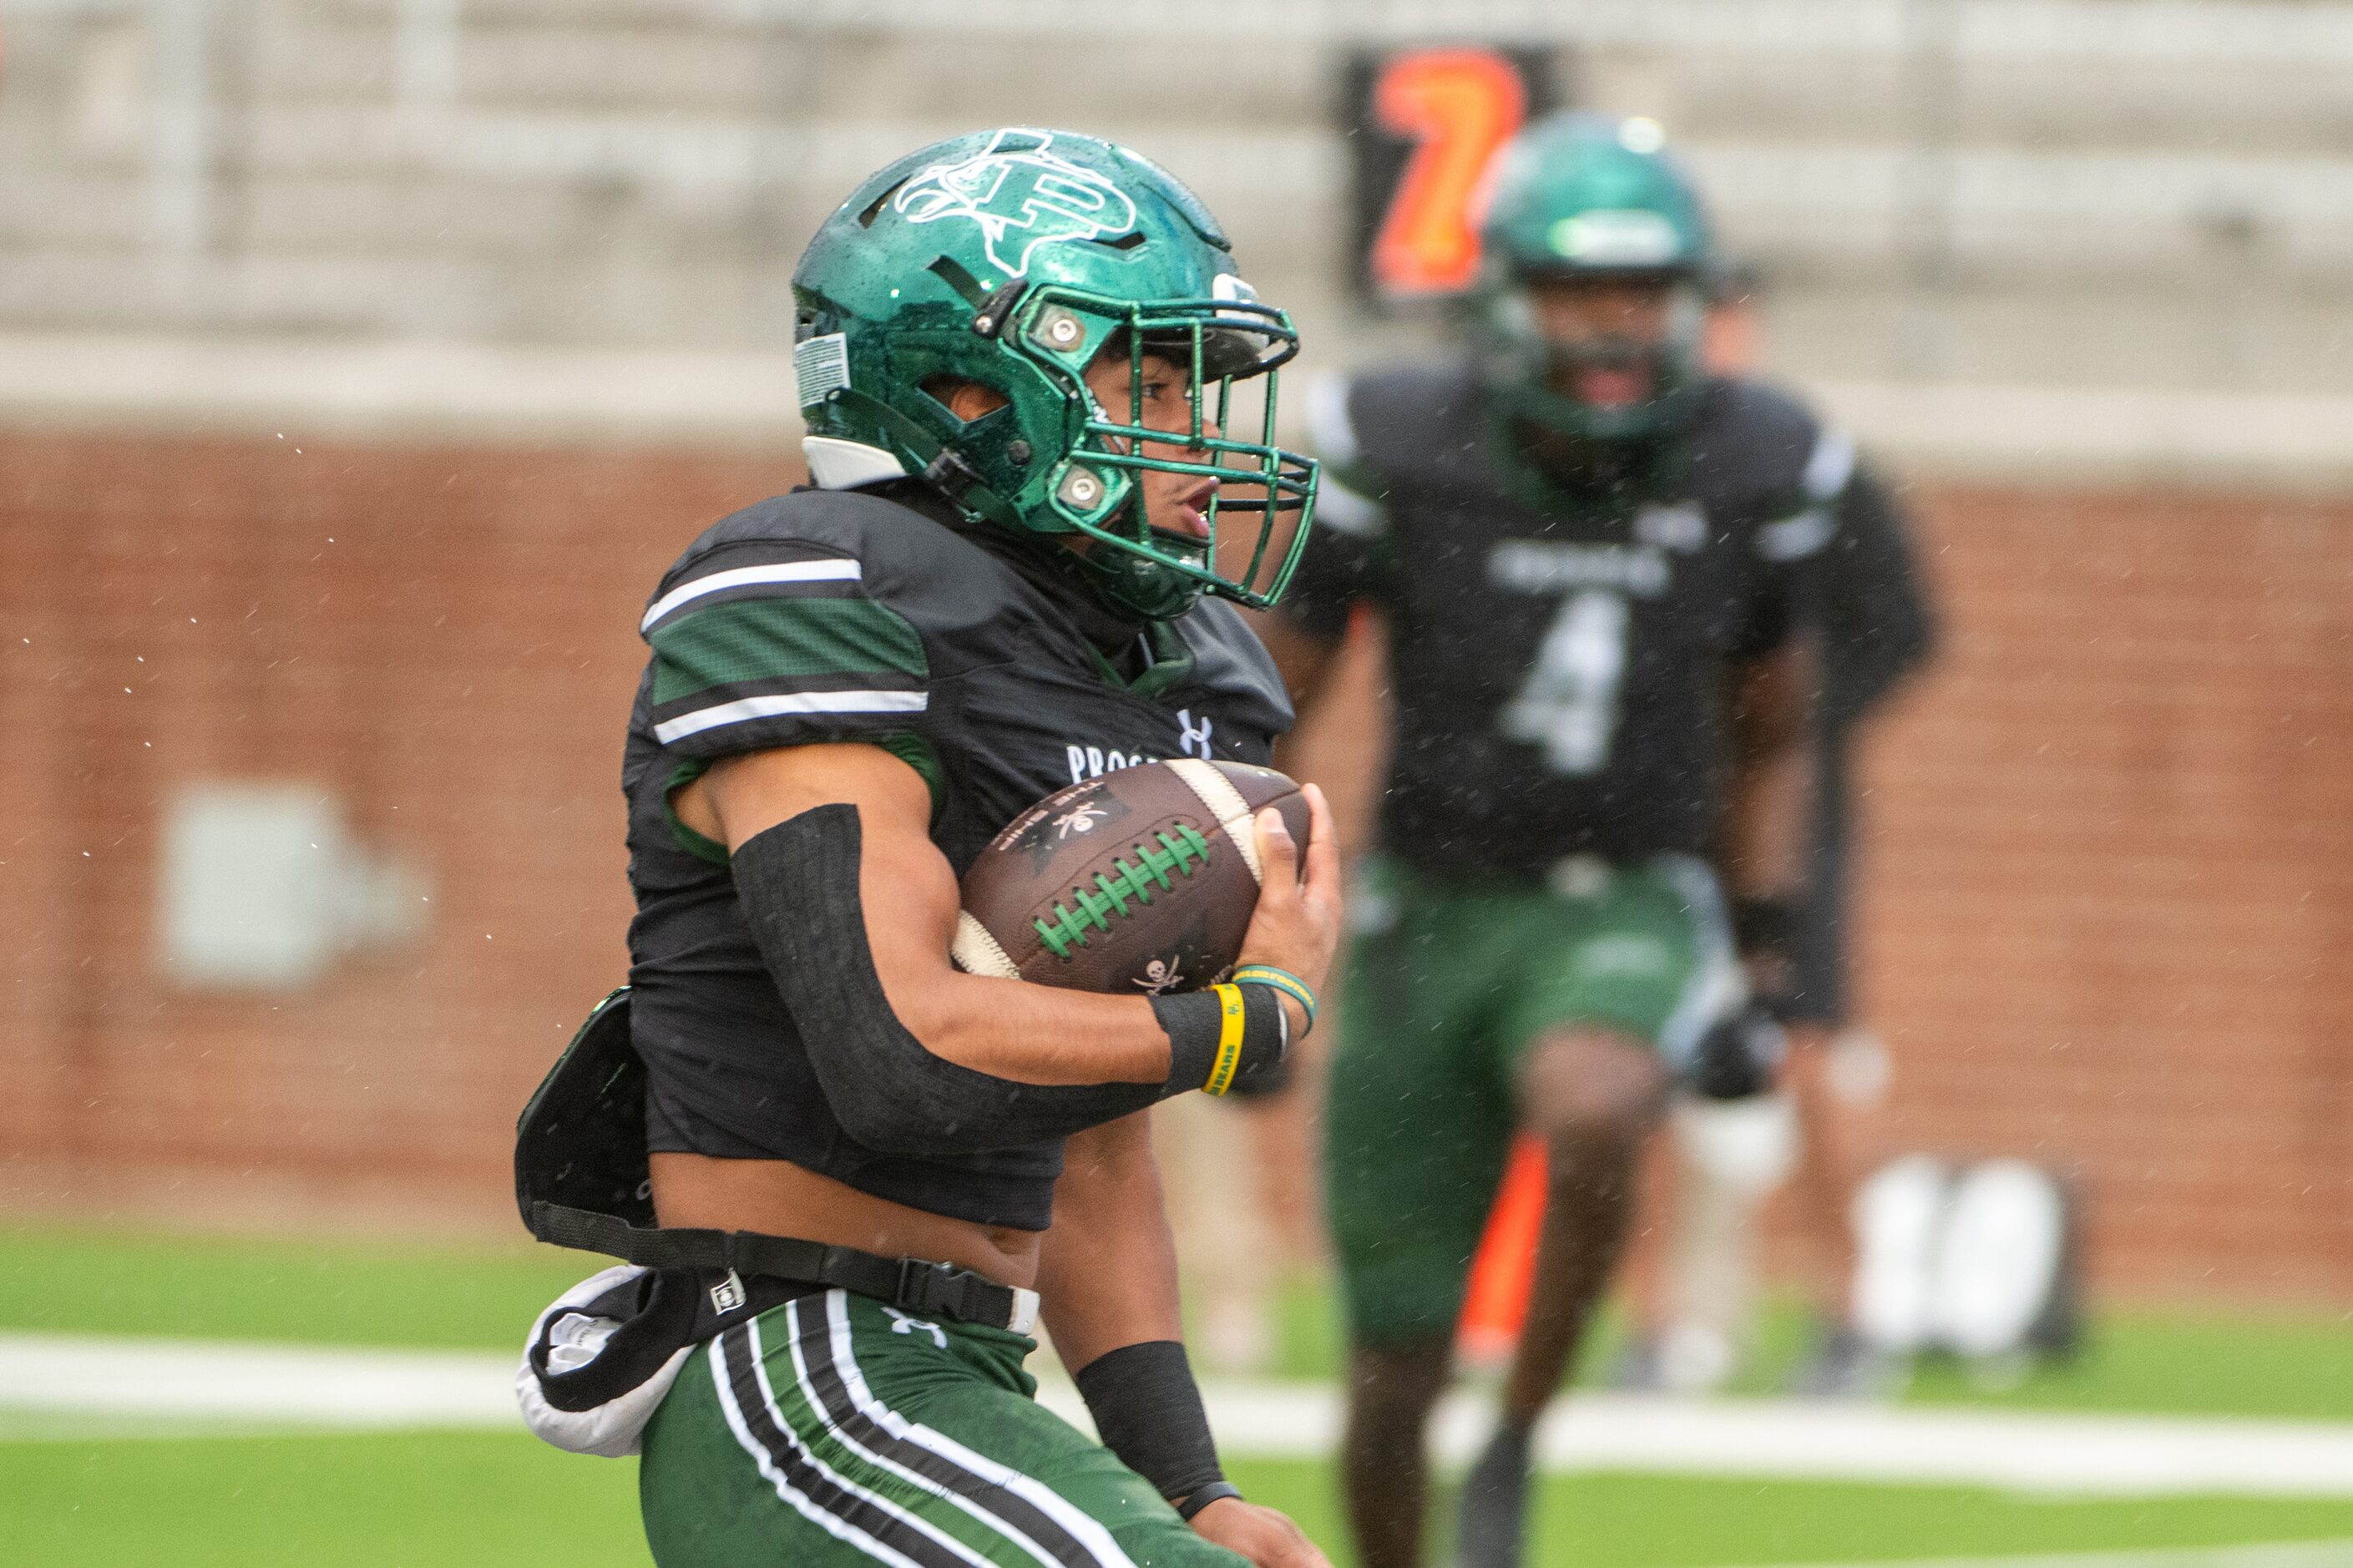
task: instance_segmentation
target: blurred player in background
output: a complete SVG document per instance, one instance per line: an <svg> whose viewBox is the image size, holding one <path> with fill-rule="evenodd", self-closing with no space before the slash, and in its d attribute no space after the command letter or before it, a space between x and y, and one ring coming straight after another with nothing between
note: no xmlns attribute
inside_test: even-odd
<svg viewBox="0 0 2353 1568"><path fill-rule="evenodd" d="M1424 1420L1444 1384L1466 1269L1515 1129L1533 1130L1548 1147L1551 1190L1530 1312L1504 1390L1503 1420L1466 1485L1460 1557L1466 1568L1503 1568L1520 1557L1533 1427L1567 1368L1624 1239L1639 1153L1678 1079L1723 1098L1762 1088L1780 1034L1751 993L1788 994L1816 805L1819 661L1811 566L1856 509L1885 506L1842 440L1776 390L1705 374L1699 356L1711 245L1698 199L1651 121L1568 114L1536 122L1499 156L1463 358L1334 383L1313 411L1327 479L1316 536L1269 640L1303 706L1311 704L1352 611L1367 602L1385 618L1396 702L1394 757L1359 912L1327 1110L1327 1203L1345 1293L1353 1363L1344 1464L1348 1504L1366 1568L1411 1568L1421 1544Z"/></svg>
<svg viewBox="0 0 2353 1568"><path fill-rule="evenodd" d="M1849 1210L1856 1181L1879 1141L1874 1123L1890 1079L1884 1047L1851 1021L1846 928L1852 824L1852 755L1858 725L1931 650L1929 616L1899 512L1888 505L1848 507L1815 568L1820 626L1820 767L1807 887L1789 946L1793 976L1778 1007L1790 1047L1778 1092L1733 1101L1680 1095L1672 1112L1674 1212L1636 1303L1640 1329L1612 1379L1620 1388L1697 1392L1721 1385L1737 1368L1756 1297L1758 1209L1794 1173L1793 1216L1801 1229L1817 1322L1814 1342L1791 1383L1795 1393L1856 1395L1880 1391L1889 1373L1847 1325L1846 1291L1854 1269ZM1713 374L1753 374L1763 355L1757 269L1727 257L1715 267L1702 357Z"/></svg>

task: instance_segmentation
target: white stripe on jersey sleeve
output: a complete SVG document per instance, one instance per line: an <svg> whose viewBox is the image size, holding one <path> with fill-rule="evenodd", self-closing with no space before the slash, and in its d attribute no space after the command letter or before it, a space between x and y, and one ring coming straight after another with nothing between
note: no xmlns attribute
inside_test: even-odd
<svg viewBox="0 0 2353 1568"><path fill-rule="evenodd" d="M1833 500L1844 489L1855 468L1856 451L1851 440L1841 433L1824 428L1820 433L1803 471L1802 483L1807 493L1819 502Z"/></svg>
<svg viewBox="0 0 2353 1568"><path fill-rule="evenodd" d="M1767 560L1785 563L1819 552L1837 531L1837 519L1830 506L1845 489L1854 472L1857 453L1851 440L1834 430L1821 430L1802 473L1802 487L1815 505L1769 524L1758 531L1757 552Z"/></svg>
<svg viewBox="0 0 2353 1568"><path fill-rule="evenodd" d="M1766 560L1784 563L1811 556L1826 545L1837 529L1836 521L1827 508L1817 506L1764 526L1757 533L1756 547L1758 554Z"/></svg>
<svg viewBox="0 0 2353 1568"><path fill-rule="evenodd" d="M754 696L695 710L655 726L656 739L668 746L683 737L731 723L790 714L829 713L919 712L927 709L928 692L914 690L845 690Z"/></svg>
<svg viewBox="0 0 2353 1568"><path fill-rule="evenodd" d="M766 564L720 571L681 584L659 599L647 611L640 624L641 635L681 605L708 594L732 588L754 584L861 580L861 564L854 559L826 559L812 561Z"/></svg>
<svg viewBox="0 0 2353 1568"><path fill-rule="evenodd" d="M1352 383L1344 374L1327 374L1316 377L1309 385L1306 400L1307 430L1315 457L1327 463L1352 463L1360 454L1360 445L1347 407Z"/></svg>
<svg viewBox="0 0 2353 1568"><path fill-rule="evenodd" d="M1360 455L1360 445L1347 407L1352 383L1344 374L1325 374L1310 383L1307 397L1307 422L1311 447L1324 468L1317 496L1315 521L1337 532L1357 539L1376 539L1387 531L1387 514L1378 503L1343 484L1333 473L1332 465L1352 464Z"/></svg>
<svg viewBox="0 0 2353 1568"><path fill-rule="evenodd" d="M1387 530L1387 515L1381 507L1331 477L1326 469L1316 496L1315 523L1353 538L1365 539L1379 538Z"/></svg>

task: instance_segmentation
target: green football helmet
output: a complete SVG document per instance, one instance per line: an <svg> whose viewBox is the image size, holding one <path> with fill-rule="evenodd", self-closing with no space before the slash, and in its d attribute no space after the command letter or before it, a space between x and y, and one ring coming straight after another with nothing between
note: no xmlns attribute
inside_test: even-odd
<svg viewBox="0 0 2353 1568"><path fill-rule="evenodd" d="M1296 353L1297 337L1285 312L1260 302L1237 273L1229 244L1201 201L1167 173L1127 148L1071 132L1008 128L961 136L914 152L869 178L824 223L793 275L797 311L796 366L813 469L821 483L862 483L902 473L924 478L970 517L1054 546L1049 558L1073 570L1111 605L1151 620L1182 614L1205 591L1262 608L1281 596L1305 542L1318 479L1315 463L1275 445L1276 369ZM1208 540L1148 528L1138 481L1145 469L1212 478L1250 493L1231 500L1211 492ZM1190 371L1190 433L1145 427L1143 357L1162 354ZM1106 412L1086 386L1082 373L1107 347L1132 356L1134 389L1129 408ZM1008 401L966 422L934 395L943 378L984 384ZM1225 575L1217 549L1221 519L1239 512L1258 524L1242 570ZM1223 433L1253 403L1256 441ZM1297 523L1276 549L1286 513Z"/></svg>
<svg viewBox="0 0 2353 1568"><path fill-rule="evenodd" d="M1482 271L1467 302L1487 391L1504 416L1588 442L1610 444L1648 441L1683 428L1694 414L1702 381L1700 345L1711 246L1708 225L1693 184L1665 148L1656 121L1572 112L1549 116L1528 126L1496 156L1482 227ZM1673 287L1667 334L1661 342L1607 340L1569 347L1545 337L1528 288L1542 279L1654 279ZM1584 401L1561 391L1562 371L1638 363L1649 368L1647 396L1607 405Z"/></svg>

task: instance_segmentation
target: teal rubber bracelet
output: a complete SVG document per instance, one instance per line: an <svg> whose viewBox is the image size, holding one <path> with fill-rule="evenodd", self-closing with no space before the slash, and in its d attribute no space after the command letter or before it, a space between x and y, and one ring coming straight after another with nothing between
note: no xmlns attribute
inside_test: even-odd
<svg viewBox="0 0 2353 1568"><path fill-rule="evenodd" d="M1229 979L1231 984L1261 984L1282 992L1299 1003L1306 1016L1308 1028L1313 1029L1318 1010L1317 999L1314 992L1304 982L1285 970L1269 964L1250 964L1237 969Z"/></svg>

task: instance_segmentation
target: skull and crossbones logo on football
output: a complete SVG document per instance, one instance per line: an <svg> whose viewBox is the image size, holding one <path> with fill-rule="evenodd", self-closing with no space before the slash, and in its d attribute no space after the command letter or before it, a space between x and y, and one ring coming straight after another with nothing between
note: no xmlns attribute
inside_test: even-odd
<svg viewBox="0 0 2353 1568"><path fill-rule="evenodd" d="M1176 961L1166 958L1155 958L1144 964L1144 973L1132 982L1148 994L1156 995L1165 994L1180 984L1183 978L1180 967Z"/></svg>
<svg viewBox="0 0 2353 1568"><path fill-rule="evenodd" d="M1109 815L1103 807L1092 805L1079 805L1055 817L1058 838L1091 832L1098 821Z"/></svg>

